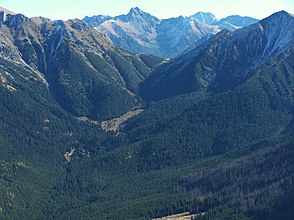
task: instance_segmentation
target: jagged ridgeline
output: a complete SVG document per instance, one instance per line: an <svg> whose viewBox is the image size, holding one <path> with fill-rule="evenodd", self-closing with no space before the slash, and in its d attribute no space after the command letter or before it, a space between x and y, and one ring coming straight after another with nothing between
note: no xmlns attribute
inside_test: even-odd
<svg viewBox="0 0 294 220"><path fill-rule="evenodd" d="M0 202L0 220L42 219L152 219L166 216L218 220L292 220L294 216L294 174L293 158L294 130L294 60L293 15L281 11L255 24L233 31L224 30L214 36L192 44L184 54L174 59L164 59L149 55L132 54L116 46L102 33L80 20L54 21L43 18L29 18L0 8ZM248 18L236 19L236 15L219 21L211 13L198 13L192 18L179 18L207 24L230 25L241 27ZM115 18L99 16L97 22L104 25L112 19L114 23L122 21L130 23L151 17L134 7L128 15ZM158 22L155 18L154 22L177 24L178 19Z"/></svg>
<svg viewBox="0 0 294 220"><path fill-rule="evenodd" d="M131 9L127 15L120 15L115 17L99 15L91 17L85 17L83 20L103 33L117 45L125 49L134 53L147 54L152 54L161 57L176 57L188 50L191 50L199 40L207 39L211 36L224 29L233 30L252 24L258 21L257 19L239 16L231 16L218 20L213 14L209 13L199 12L193 15L186 17L181 16L173 18L163 19L159 19L152 15L143 11L137 7Z"/></svg>

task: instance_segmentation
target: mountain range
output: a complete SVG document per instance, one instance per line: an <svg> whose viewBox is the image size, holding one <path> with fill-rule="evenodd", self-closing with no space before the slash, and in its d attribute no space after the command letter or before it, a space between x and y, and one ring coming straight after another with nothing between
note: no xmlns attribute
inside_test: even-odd
<svg viewBox="0 0 294 220"><path fill-rule="evenodd" d="M134 7L129 14L115 17L99 16L82 20L54 21L41 17L30 18L0 8L0 195L0 219L154 219L175 214L190 215L202 220L277 220L281 219L290 220L294 219L294 168L293 164L294 124L294 16L282 10L260 21L245 17L233 16L219 20L209 13L198 13L193 16L160 20ZM110 29L116 36L117 42L107 33ZM169 52L170 46L179 48ZM111 128L104 129L105 124ZM139 51L132 53L130 49Z"/></svg>
<svg viewBox="0 0 294 220"><path fill-rule="evenodd" d="M83 20L103 33L115 44L125 49L134 53L145 54L150 54L162 57L176 57L192 46L199 40L202 38L207 38L223 29L234 30L249 25L258 21L259 20L250 17L232 16L218 20L213 14L209 13L198 12L194 15L187 17L182 16L168 19L159 19L147 13L137 7L131 9L127 15L122 15L113 17L100 15L91 17L85 17Z"/></svg>

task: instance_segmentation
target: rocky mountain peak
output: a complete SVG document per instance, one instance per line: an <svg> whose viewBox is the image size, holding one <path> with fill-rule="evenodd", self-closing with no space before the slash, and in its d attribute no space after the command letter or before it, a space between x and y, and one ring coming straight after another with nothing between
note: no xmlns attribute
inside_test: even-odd
<svg viewBox="0 0 294 220"><path fill-rule="evenodd" d="M199 13L195 13L197 14L190 16L197 19L202 22L206 24L212 24L216 22L217 22L217 18L211 13L207 12L197 12Z"/></svg>
<svg viewBox="0 0 294 220"><path fill-rule="evenodd" d="M129 14L143 14L146 12L143 12L140 8L136 7L134 7L130 9Z"/></svg>
<svg viewBox="0 0 294 220"><path fill-rule="evenodd" d="M143 11L139 8L137 7L133 7L133 9L132 7L127 15L116 16L118 17L115 17L125 22L136 21L140 21L140 22L144 20L145 21L150 22L148 23L153 23L158 21L160 20L150 14Z"/></svg>
<svg viewBox="0 0 294 220"><path fill-rule="evenodd" d="M278 12L277 12L273 14L267 18L266 18L261 21L273 20L271 21L278 20L283 21L285 19L293 19L294 17L294 15L287 12L283 10Z"/></svg>

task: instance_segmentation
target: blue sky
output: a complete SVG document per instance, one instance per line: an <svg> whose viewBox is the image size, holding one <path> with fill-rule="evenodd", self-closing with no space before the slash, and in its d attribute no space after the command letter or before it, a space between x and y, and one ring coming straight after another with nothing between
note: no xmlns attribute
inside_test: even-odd
<svg viewBox="0 0 294 220"><path fill-rule="evenodd" d="M0 0L0 6L15 12L24 14L29 17L37 16L41 16L53 19L53 20L60 19L66 20L73 18L82 18L87 15L90 16L99 14L112 15L126 14L131 7L138 7L147 12L161 18L177 17L177 16L182 15L186 16L194 14L199 11L212 12L216 17L221 18L232 14L246 15L260 19L268 16L276 11L285 10L291 13L294 13L294 0Z"/></svg>

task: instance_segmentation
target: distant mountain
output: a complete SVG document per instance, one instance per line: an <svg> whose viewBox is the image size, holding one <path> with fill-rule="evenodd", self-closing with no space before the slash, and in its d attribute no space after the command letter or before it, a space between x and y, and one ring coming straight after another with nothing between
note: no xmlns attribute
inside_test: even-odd
<svg viewBox="0 0 294 220"><path fill-rule="evenodd" d="M141 51L145 51L145 54L151 54L158 55L159 49L156 40L156 27L160 20L146 13L137 8L132 8L128 14L115 17L108 20L103 23L95 28L105 34L118 46L135 53L141 53Z"/></svg>
<svg viewBox="0 0 294 220"><path fill-rule="evenodd" d="M173 57L179 54L188 48L196 42L205 36L207 37L218 32L219 30L217 27L211 26L203 23L196 19L192 17L177 17L179 18L174 18L162 20L160 24L157 28L157 35L156 39L160 46L160 50L165 52L160 56L167 57Z"/></svg>
<svg viewBox="0 0 294 220"><path fill-rule="evenodd" d="M233 32L226 30L222 31L200 46L188 53L167 63L154 72L142 85L143 94L150 99L159 99L168 97L174 95L196 91L220 92L229 90L242 83L252 75L256 69L278 55L294 47L294 32L292 27L294 26L294 20L293 16L283 11L281 11L257 23L237 30Z"/></svg>
<svg viewBox="0 0 294 220"><path fill-rule="evenodd" d="M212 24L218 21L218 20L212 13L206 12L197 12L196 14L191 16L192 17L193 17L202 22L203 23L208 24Z"/></svg>
<svg viewBox="0 0 294 220"><path fill-rule="evenodd" d="M246 16L244 17L237 15L233 15L222 19L212 24L218 26L222 29L233 30L250 25L259 21L259 20L249 17Z"/></svg>
<svg viewBox="0 0 294 220"><path fill-rule="evenodd" d="M207 34L215 33L219 30L215 27L211 27L200 22L196 19L192 17L182 17L160 20L149 14L144 12L138 8L132 8L128 14L115 17L115 22L113 21L106 22L97 28L108 36L115 44L135 53L148 53L164 57L172 57L177 54L188 48L191 43L196 41ZM106 29L111 27L116 34L114 35Z"/></svg>
<svg viewBox="0 0 294 220"><path fill-rule="evenodd" d="M98 15L96 16L90 17L86 16L83 20L90 25L96 27L94 26L98 26L100 25L104 22L111 19L111 16Z"/></svg>
<svg viewBox="0 0 294 220"><path fill-rule="evenodd" d="M21 63L24 67L28 67L49 84L49 88L53 96L60 105L66 110L79 117L84 116L94 119L110 118L125 112L138 105L138 98L137 94L138 88L138 84L143 81L155 65L161 62L161 59L150 56L142 55L134 55L120 49L113 44L102 34L80 20L58 21L53 21L44 18L38 17L30 19L21 14L15 15L8 14L6 19L1 21L0 30L2 34L0 38L1 56L9 61Z"/></svg>
<svg viewBox="0 0 294 220"><path fill-rule="evenodd" d="M131 9L127 15L123 15L112 17L100 15L91 17L85 17L83 20L109 37L109 39L117 45L129 51L136 53L151 54L162 57L176 57L195 45L195 43L204 37L207 38L223 29L227 28L231 30L239 28L248 25L257 20L239 16L234 19L230 18L225 19L218 22L214 15L210 13L199 12L194 15L187 17L179 16L181 17L166 19L159 19L143 11L136 7Z"/></svg>

